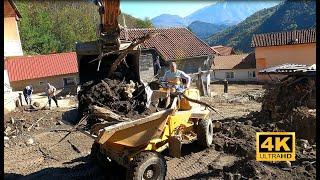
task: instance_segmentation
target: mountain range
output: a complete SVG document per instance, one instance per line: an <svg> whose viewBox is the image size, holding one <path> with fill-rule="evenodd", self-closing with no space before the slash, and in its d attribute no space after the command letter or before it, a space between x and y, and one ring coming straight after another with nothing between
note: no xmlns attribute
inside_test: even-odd
<svg viewBox="0 0 320 180"><path fill-rule="evenodd" d="M316 1L312 0L295 1L291 1L287 0L274 7L273 7L259 11L250 16L240 23L236 25L230 27L222 31L217 33L206 39L206 42L210 45L220 45L231 46L235 48L236 50L244 52L248 52L252 51L251 47L250 47L253 34L275 32L291 30L311 28L315 28L316 24Z"/></svg>
<svg viewBox="0 0 320 180"><path fill-rule="evenodd" d="M201 39L204 40L213 34L221 31L229 27L228 25L220 24L213 24L200 21L195 21L191 23L187 28L191 31L197 36Z"/></svg>
<svg viewBox="0 0 320 180"><path fill-rule="evenodd" d="M152 19L151 20L155 27L186 27L195 21L199 21L212 24L219 25L223 24L224 25L232 25L236 24L240 22L255 12L259 10L277 5L280 1L239 1L225 0L221 0L214 4L203 8L185 17L181 17L177 15L163 14Z"/></svg>

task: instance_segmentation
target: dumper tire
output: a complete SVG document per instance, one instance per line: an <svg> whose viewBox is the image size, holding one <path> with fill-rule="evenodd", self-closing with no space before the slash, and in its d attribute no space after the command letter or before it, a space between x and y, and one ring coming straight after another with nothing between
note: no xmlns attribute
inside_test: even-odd
<svg viewBox="0 0 320 180"><path fill-rule="evenodd" d="M197 141L199 145L205 148L210 147L213 141L213 124L211 119L201 119L203 120L199 120L197 127Z"/></svg>
<svg viewBox="0 0 320 180"><path fill-rule="evenodd" d="M166 175L167 170L167 166L166 161L162 155L156 152L148 151L144 151L134 156L132 161L131 161L129 166L127 170L127 175L126 179L129 180L140 180L147 179L160 180L164 180Z"/></svg>

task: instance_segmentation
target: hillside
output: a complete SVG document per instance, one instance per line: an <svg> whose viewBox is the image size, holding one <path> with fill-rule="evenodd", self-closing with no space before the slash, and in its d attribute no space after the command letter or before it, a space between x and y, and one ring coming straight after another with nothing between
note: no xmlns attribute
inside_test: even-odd
<svg viewBox="0 0 320 180"><path fill-rule="evenodd" d="M18 23L22 47L25 55L34 54L45 54L55 52L66 52L75 50L75 42L91 41L97 39L97 26L100 20L96 5L87 1L56 1L52 0L40 1L32 1L16 0L15 3L22 16L22 17ZM125 17L127 26L129 28L138 28L151 27L152 25L150 20L141 20L125 14L120 16L119 17L119 23L123 25L123 16Z"/></svg>
<svg viewBox="0 0 320 180"><path fill-rule="evenodd" d="M231 27L210 37L206 41L211 45L222 45L231 46L240 51L247 52L253 51L250 46L253 34L260 33L274 32L290 30L310 28L315 27L316 21L316 10L315 1L285 1L277 6L259 11L255 13L237 25Z"/></svg>
<svg viewBox="0 0 320 180"><path fill-rule="evenodd" d="M155 27L179 27L183 26L186 27L195 21L199 21L212 24L221 25L228 25L228 26L236 24L240 22L255 12L260 10L264 8L273 7L280 2L274 1L267 2L261 1L255 1L251 2L245 1L221 0L216 3L212 5L202 8L189 15L185 17L181 17L176 15L164 14L156 17L151 20Z"/></svg>
<svg viewBox="0 0 320 180"><path fill-rule="evenodd" d="M214 24L198 21L196 21L192 23L187 28L191 31L201 39L204 40L211 35L218 32L223 30L227 28L229 26L225 25L221 24L221 25Z"/></svg>

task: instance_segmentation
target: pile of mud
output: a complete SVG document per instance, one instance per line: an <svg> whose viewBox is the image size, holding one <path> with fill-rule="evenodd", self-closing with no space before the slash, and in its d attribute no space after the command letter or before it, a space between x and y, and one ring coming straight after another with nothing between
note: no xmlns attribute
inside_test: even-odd
<svg viewBox="0 0 320 180"><path fill-rule="evenodd" d="M262 103L261 117L259 123L263 123L262 120L266 122L272 123L280 129L287 131L292 131L297 133L297 137L306 139L313 142L315 140L316 130L316 109L315 111L316 103L316 94L315 77L300 76L289 76L286 79L269 87L266 91L266 93Z"/></svg>
<svg viewBox="0 0 320 180"><path fill-rule="evenodd" d="M110 79L106 78L97 83L89 82L83 85L78 95L79 105L79 111L82 116L88 114L92 114L92 107L97 106L105 108L121 116L132 119L137 119L143 117L152 113L157 110L151 106L147 107L147 96L144 85L138 82L134 82L130 80L129 82L125 81L121 81L116 79Z"/></svg>
<svg viewBox="0 0 320 180"><path fill-rule="evenodd" d="M209 168L213 177L222 177L225 179L247 179L251 178L262 179L292 179L293 177L302 179L315 178L316 176L316 145L307 140L298 138L296 145L296 161L290 163L288 162L275 163L259 162L256 161L255 153L256 147L255 142L256 136L256 132L261 132L266 130L266 128L271 131L276 129L272 124L270 128L269 123L265 124L251 123L256 120L251 116L241 118L232 120L224 123L221 129L214 133L214 142L213 142L215 150L236 156L240 158L240 160L236 161L232 164L221 168Z"/></svg>
<svg viewBox="0 0 320 180"><path fill-rule="evenodd" d="M284 80L279 82L268 87L262 103L262 111L269 113L270 117L274 119L278 119L288 115L293 109L298 107L303 106L307 107L311 109L315 109L316 91L315 81L315 77L311 77L303 76L302 77L296 76L289 76Z"/></svg>

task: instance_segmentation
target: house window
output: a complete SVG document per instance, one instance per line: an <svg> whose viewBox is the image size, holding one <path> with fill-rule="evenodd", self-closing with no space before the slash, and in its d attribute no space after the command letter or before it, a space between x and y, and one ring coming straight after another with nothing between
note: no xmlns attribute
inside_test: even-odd
<svg viewBox="0 0 320 180"><path fill-rule="evenodd" d="M42 86L46 83L44 81L40 81L39 84L41 86Z"/></svg>
<svg viewBox="0 0 320 180"><path fill-rule="evenodd" d="M234 77L234 72L226 72L225 74L225 78L228 79L233 79Z"/></svg>
<svg viewBox="0 0 320 180"><path fill-rule="evenodd" d="M248 71L248 77L251 78L255 78L255 71Z"/></svg>
<svg viewBox="0 0 320 180"><path fill-rule="evenodd" d="M66 77L68 78L63 78L63 81L64 87L69 86L76 85L75 78L73 77Z"/></svg>

